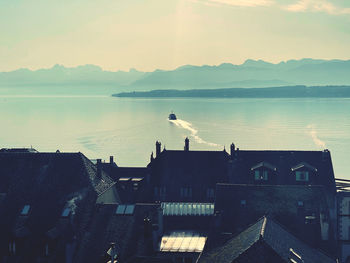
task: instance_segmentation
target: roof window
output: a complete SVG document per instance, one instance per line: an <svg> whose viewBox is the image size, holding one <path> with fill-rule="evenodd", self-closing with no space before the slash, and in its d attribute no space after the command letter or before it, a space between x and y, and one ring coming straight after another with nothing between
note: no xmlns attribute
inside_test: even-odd
<svg viewBox="0 0 350 263"><path fill-rule="evenodd" d="M69 208L65 208L62 212L61 216L64 217L68 217L71 211L71 209Z"/></svg>
<svg viewBox="0 0 350 263"><path fill-rule="evenodd" d="M118 215L131 215L134 213L135 205L133 204L129 204L127 205L123 204L119 204L117 208L115 214Z"/></svg>
<svg viewBox="0 0 350 263"><path fill-rule="evenodd" d="M30 205L24 205L24 206L21 212L21 215L28 215L30 209Z"/></svg>

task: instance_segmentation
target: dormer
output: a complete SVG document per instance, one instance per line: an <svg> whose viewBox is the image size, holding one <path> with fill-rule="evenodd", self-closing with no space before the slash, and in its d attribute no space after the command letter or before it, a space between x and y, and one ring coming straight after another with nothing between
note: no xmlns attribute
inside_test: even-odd
<svg viewBox="0 0 350 263"><path fill-rule="evenodd" d="M253 172L254 180L254 181L258 182L258 181L262 182L271 180L273 175L276 173L277 169L276 167L271 164L267 162L261 162L251 167L251 171Z"/></svg>
<svg viewBox="0 0 350 263"><path fill-rule="evenodd" d="M293 173L295 177L295 181L300 182L309 182L311 179L313 173L314 175L317 171L317 168L316 168L309 164L305 162L302 162L291 168L291 170Z"/></svg>

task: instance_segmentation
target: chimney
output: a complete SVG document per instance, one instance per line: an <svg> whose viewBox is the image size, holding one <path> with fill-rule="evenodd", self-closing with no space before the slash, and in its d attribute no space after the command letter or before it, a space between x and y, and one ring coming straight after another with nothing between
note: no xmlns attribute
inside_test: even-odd
<svg viewBox="0 0 350 263"><path fill-rule="evenodd" d="M150 161L151 163L154 159L153 152L151 154Z"/></svg>
<svg viewBox="0 0 350 263"><path fill-rule="evenodd" d="M102 171L101 173L102 167L102 160L101 159L97 159L97 165L96 163L97 169L97 177L100 178L101 178Z"/></svg>
<svg viewBox="0 0 350 263"><path fill-rule="evenodd" d="M110 156L110 164L113 165L114 164L114 160L113 156Z"/></svg>
<svg viewBox="0 0 350 263"><path fill-rule="evenodd" d="M231 158L233 158L235 150L235 146L233 142L230 147L230 152Z"/></svg>
<svg viewBox="0 0 350 263"><path fill-rule="evenodd" d="M156 157L158 157L161 152L161 143L158 141L156 141Z"/></svg>
<svg viewBox="0 0 350 263"><path fill-rule="evenodd" d="M188 137L186 137L185 142L184 151L189 151L189 141Z"/></svg>

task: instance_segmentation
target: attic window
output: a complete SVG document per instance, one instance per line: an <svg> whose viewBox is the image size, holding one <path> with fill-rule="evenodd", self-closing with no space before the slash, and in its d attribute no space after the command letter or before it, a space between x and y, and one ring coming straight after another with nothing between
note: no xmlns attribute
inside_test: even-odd
<svg viewBox="0 0 350 263"><path fill-rule="evenodd" d="M122 204L120 206L119 204L116 210L116 215L132 215L134 213L135 205L131 204L126 205Z"/></svg>
<svg viewBox="0 0 350 263"><path fill-rule="evenodd" d="M307 171L296 171L295 173L296 177L296 181L305 181L303 182L309 181L309 172Z"/></svg>
<svg viewBox="0 0 350 263"><path fill-rule="evenodd" d="M30 209L30 205L25 205L22 210L21 213L21 215L28 215Z"/></svg>
<svg viewBox="0 0 350 263"><path fill-rule="evenodd" d="M71 211L70 208L65 208L62 212L61 216L64 217L68 217Z"/></svg>
<svg viewBox="0 0 350 263"><path fill-rule="evenodd" d="M266 170L255 170L254 173L254 179L257 181L267 181L268 179L268 171Z"/></svg>

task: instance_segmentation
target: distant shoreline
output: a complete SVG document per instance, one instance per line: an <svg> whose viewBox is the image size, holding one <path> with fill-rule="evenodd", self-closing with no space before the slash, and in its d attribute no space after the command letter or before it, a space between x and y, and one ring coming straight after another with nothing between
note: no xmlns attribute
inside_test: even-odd
<svg viewBox="0 0 350 263"><path fill-rule="evenodd" d="M146 91L124 92L111 95L114 97L139 98L350 98L350 86L307 86L299 85L297 86L269 87L270 88L235 88L213 89L198 89L184 90L170 89Z"/></svg>

